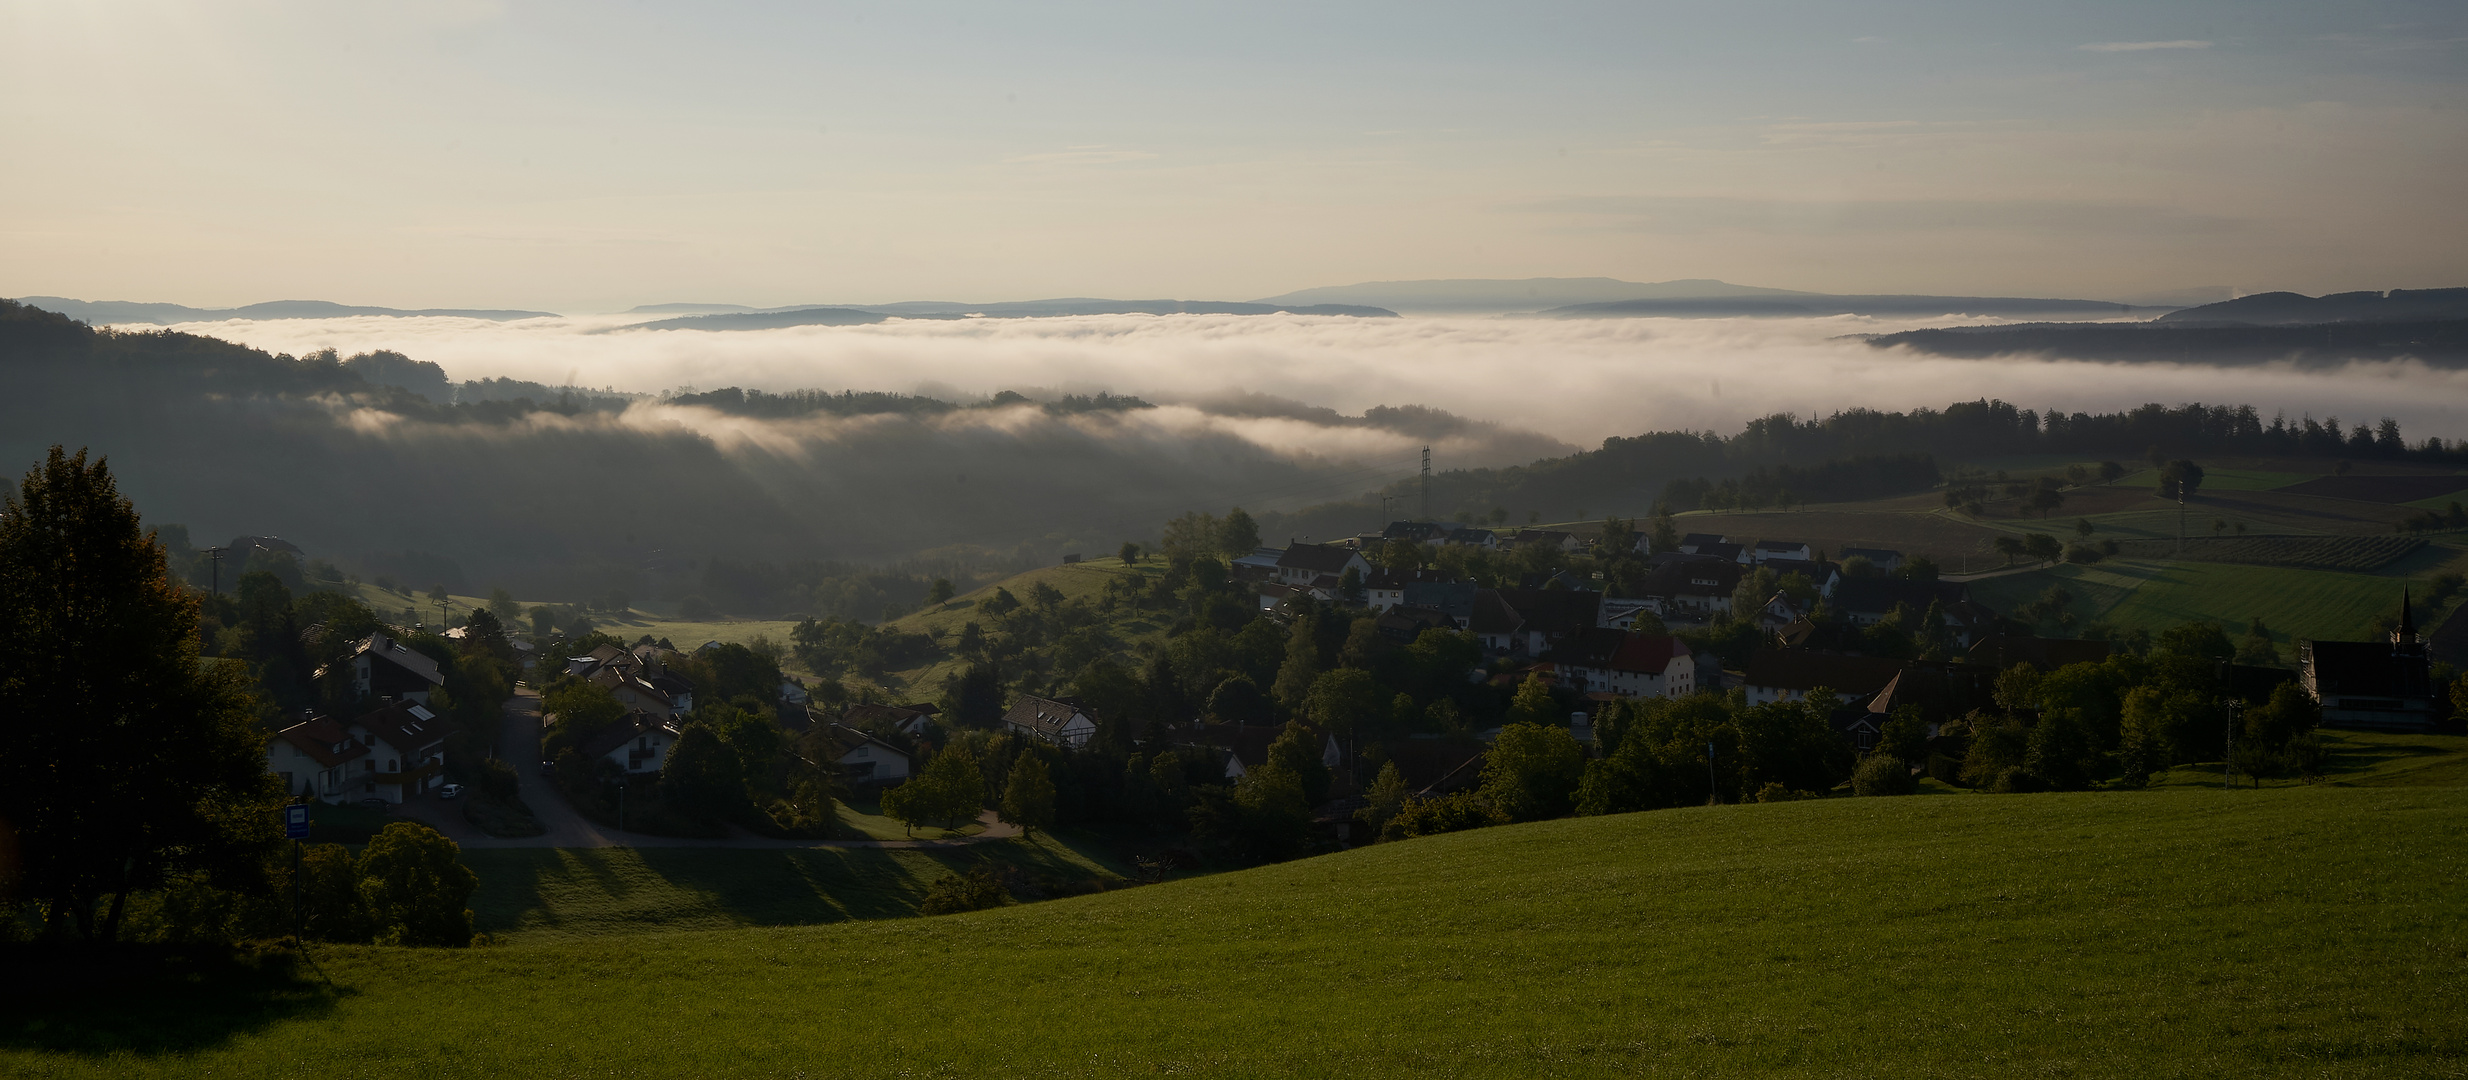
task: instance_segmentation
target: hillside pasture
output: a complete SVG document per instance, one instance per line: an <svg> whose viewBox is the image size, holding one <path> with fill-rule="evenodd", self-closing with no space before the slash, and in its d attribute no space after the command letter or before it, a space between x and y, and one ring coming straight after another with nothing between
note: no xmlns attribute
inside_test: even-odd
<svg viewBox="0 0 2468 1080"><path fill-rule="evenodd" d="M2186 540L2183 557L2196 561L2296 567L2354 572L2375 572L2397 564L2428 547L2425 541L2413 537L2382 535L2279 537L2207 536ZM2149 558L2167 558L2176 544L2173 539L2153 539L2127 542L2124 554Z"/></svg>
<svg viewBox="0 0 2468 1080"><path fill-rule="evenodd" d="M2422 500L2456 495L2468 487L2468 475L2348 475L2344 476L2320 476L2281 488L2285 493L2363 502L2402 504Z"/></svg>
<svg viewBox="0 0 2468 1080"><path fill-rule="evenodd" d="M560 939L469 950L319 949L330 991L304 971L180 972L144 986L47 993L0 1012L0 1073L43 1077L344 1074L768 1076L1077 1075L1976 1077L1980 1076L2438 1076L2468 1071L2468 870L2468 790L2310 786L2234 792L2190 787L2130 793L1833 800L1688 809L1475 830L1156 886L939 918Z"/></svg>
<svg viewBox="0 0 2468 1080"><path fill-rule="evenodd" d="M2077 625L2103 620L2122 630L2140 629L2155 633L2195 620L2219 622L2231 636L2243 636L2256 616L2262 618L2282 647L2294 639L2360 640L2370 634L2375 617L2396 613L2403 588L2424 588L2419 580L2384 575L2190 561L2115 559L2089 565L2062 565L1972 583L1973 596L2000 612L2037 599L2052 585L2063 585L2074 594ZM2418 616L2423 625L2433 626L2440 613L2420 604Z"/></svg>
<svg viewBox="0 0 2468 1080"><path fill-rule="evenodd" d="M933 881L986 863L1081 892L1125 885L1125 875L1093 854L1095 846L1042 836L1035 842L1008 841L946 848L742 848L736 847L472 848L461 854L481 883L471 902L477 928L511 941L538 941L657 932L814 924L914 916Z"/></svg>
<svg viewBox="0 0 2468 1080"><path fill-rule="evenodd" d="M1992 540L2002 533L1940 510L1869 512L1838 507L1793 511L1733 512L1693 512L1675 516L1674 525L1682 532L1720 533L1739 543L1762 539L1803 541L1832 553L1845 546L1883 547L1935 559L1951 573L1967 558L1976 566L1993 557Z"/></svg>

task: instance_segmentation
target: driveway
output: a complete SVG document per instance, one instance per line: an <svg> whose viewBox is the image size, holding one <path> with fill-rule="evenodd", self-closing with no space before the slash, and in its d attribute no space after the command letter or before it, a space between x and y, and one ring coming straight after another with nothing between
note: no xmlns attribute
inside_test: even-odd
<svg viewBox="0 0 2468 1080"><path fill-rule="evenodd" d="M983 811L978 819L986 828L974 836L940 840L800 840L763 837L732 827L729 837L712 839L650 836L597 825L573 809L551 779L539 774L541 724L538 692L524 686L507 702L499 752L517 775L520 796L546 831L535 837L507 838L489 836L463 818L459 801L439 799L434 793L409 800L395 810L396 816L428 824L465 848L699 847L767 849L840 848L947 848L1019 837L1019 827L998 821L994 811Z"/></svg>

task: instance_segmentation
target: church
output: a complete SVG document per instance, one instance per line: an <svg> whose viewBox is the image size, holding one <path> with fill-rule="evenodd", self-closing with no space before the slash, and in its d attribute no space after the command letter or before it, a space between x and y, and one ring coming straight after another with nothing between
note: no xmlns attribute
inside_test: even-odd
<svg viewBox="0 0 2468 1080"><path fill-rule="evenodd" d="M2408 597L2404 593L2400 621L2387 642L2308 641L2299 643L2300 683L2321 707L2321 723L2327 727L2413 732L2432 731L2438 713L2427 651L2416 630Z"/></svg>

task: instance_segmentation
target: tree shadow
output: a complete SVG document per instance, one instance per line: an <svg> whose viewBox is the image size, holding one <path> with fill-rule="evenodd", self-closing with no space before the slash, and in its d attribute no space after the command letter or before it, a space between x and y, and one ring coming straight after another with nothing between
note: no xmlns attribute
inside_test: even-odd
<svg viewBox="0 0 2468 1080"><path fill-rule="evenodd" d="M152 1055L184 1053L211 1048L280 1023L327 1016L349 989L330 987L302 964L296 952L251 951L219 946L124 946L11 946L0 950L0 968L12 973L0 983L0 1046L90 1056L129 1053Z"/></svg>

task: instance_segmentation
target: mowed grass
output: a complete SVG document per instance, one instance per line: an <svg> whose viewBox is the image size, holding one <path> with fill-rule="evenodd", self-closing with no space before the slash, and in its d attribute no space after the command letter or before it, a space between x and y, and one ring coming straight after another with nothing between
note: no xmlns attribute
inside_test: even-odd
<svg viewBox="0 0 2468 1080"><path fill-rule="evenodd" d="M467 848L461 857L481 881L471 903L478 929L517 942L678 931L797 925L914 916L933 881L983 863L1018 870L1034 878L1081 888L1119 887L1124 875L1090 852L1095 846L1041 835L1035 842L1007 841L957 848L915 849L847 848L780 849L655 847L571 849Z"/></svg>
<svg viewBox="0 0 2468 1080"><path fill-rule="evenodd" d="M293 1075L545 1076L1641 1076L2446 1076L2468 1071L2468 859L2468 793L2454 788L2314 788L1840 800L1679 810L1478 830L1095 896L939 918L530 943L462 951L329 948L319 960L338 987L44 998L0 1022L0 1071L22 1076Z"/></svg>
<svg viewBox="0 0 2468 1080"><path fill-rule="evenodd" d="M2371 633L2376 616L2396 613L2403 588L2413 590L2419 599L2417 615L2421 627L2438 626L2442 610L2423 604L2425 585L2420 577L2188 561L2113 559L2090 565L2068 564L1971 583L1972 594L2000 612L2040 598L2051 585L2062 585L2075 596L2071 609L2080 623L2107 621L2122 629L2143 629L2155 633L2193 621L2219 621L2233 637L2244 635L2259 616L2282 644L2297 638L2356 641ZM2408 561L2409 569L2431 569L2419 560Z"/></svg>

